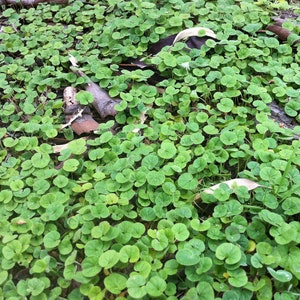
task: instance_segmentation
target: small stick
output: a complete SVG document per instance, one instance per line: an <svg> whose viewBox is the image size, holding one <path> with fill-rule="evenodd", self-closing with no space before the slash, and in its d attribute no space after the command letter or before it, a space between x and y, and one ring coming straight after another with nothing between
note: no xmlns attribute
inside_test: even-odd
<svg viewBox="0 0 300 300"><path fill-rule="evenodd" d="M62 129L67 128L65 127L71 126L71 125L77 118L82 117L82 114L85 109L86 108L83 108L79 110L78 113L71 118L68 123L62 125L61 128Z"/></svg>

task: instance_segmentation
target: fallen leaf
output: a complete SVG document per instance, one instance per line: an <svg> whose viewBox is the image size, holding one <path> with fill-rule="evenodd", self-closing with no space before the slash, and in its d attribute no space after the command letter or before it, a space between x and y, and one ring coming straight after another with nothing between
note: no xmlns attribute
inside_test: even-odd
<svg viewBox="0 0 300 300"><path fill-rule="evenodd" d="M59 145L56 145L52 147L53 149L53 153L59 153L64 150L68 148L70 143L70 142L67 143ZM83 137L80 139L88 140L88 137Z"/></svg>
<svg viewBox="0 0 300 300"><path fill-rule="evenodd" d="M69 60L71 63L73 67L78 67L77 61L75 57L71 54L69 54Z"/></svg>
<svg viewBox="0 0 300 300"><path fill-rule="evenodd" d="M213 194L216 189L223 183L228 185L231 188L235 187L244 186L249 190L252 190L258 187L266 187L251 180L242 178L235 178L237 179L233 179L226 181L220 183L212 186L202 191L204 193L209 194Z"/></svg>
<svg viewBox="0 0 300 300"><path fill-rule="evenodd" d="M147 106L147 109L141 113L140 118L140 123L138 124L144 124L147 119L147 111L153 106L149 106L148 108ZM132 132L136 133L140 131L140 129L139 128L135 128Z"/></svg>
<svg viewBox="0 0 300 300"><path fill-rule="evenodd" d="M194 36L199 36L199 31L205 31L205 36L207 36L217 39L217 37L215 33L211 30L205 27L194 27L196 28L192 28L186 29L178 33L175 38L173 42L173 45L177 42L183 39L185 39Z"/></svg>

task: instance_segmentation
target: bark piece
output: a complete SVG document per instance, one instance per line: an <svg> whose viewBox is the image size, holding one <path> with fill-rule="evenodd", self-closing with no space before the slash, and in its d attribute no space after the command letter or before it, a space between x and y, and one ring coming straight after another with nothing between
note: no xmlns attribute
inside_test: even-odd
<svg viewBox="0 0 300 300"><path fill-rule="evenodd" d="M271 118L279 124L282 124L282 126L293 130L295 126L299 125L295 120L295 119L289 116L285 113L284 108L280 106L276 103L273 100L269 105L271 113Z"/></svg>
<svg viewBox="0 0 300 300"><path fill-rule="evenodd" d="M85 90L89 92L94 96L94 100L92 104L99 114L102 119L106 118L108 116L114 116L118 113L115 109L115 105L119 104L121 100L111 98L108 93L104 90L98 85L90 80L86 75L86 74L77 68L73 67L70 69L76 74L79 76L83 77L88 78L89 81L85 88Z"/></svg>
<svg viewBox="0 0 300 300"><path fill-rule="evenodd" d="M281 41L286 41L290 35L294 33L278 25L268 25L266 29L276 34ZM294 44L296 43L300 43L300 39L296 41L295 40Z"/></svg>

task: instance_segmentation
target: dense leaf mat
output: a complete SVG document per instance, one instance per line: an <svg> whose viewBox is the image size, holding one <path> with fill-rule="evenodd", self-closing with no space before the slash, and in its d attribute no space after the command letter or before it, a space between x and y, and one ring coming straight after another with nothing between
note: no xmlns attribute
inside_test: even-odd
<svg viewBox="0 0 300 300"><path fill-rule="evenodd" d="M298 299L300 274L300 180L299 167L300 163L299 120L300 52L297 44L300 19L287 19L281 26L294 33L285 42L279 41L276 35L265 29L282 10L293 9L295 14L299 13L295 4L284 1L233 1L229 0L188 2L180 0L156 1L76 1L72 1L67 5L43 3L35 7L1 6L0 21L0 232L0 298L8 300L23 299L119 299L185 299L260 299ZM70 55L76 59L81 70L111 96L122 100L116 105L117 116L102 120L94 114L100 129L83 138L76 136L69 127L61 128L65 122L63 92L68 85L82 90L87 81L71 71ZM159 40L193 27L206 27L216 33L218 39L208 39L200 49L188 50L183 41L162 49L152 57L147 50ZM296 122L291 129L271 118L270 105L272 101ZM239 177L256 183L254 191L242 185L221 183ZM119 65L140 60L153 68L124 69ZM150 80L157 72L161 78L154 83ZM220 183L211 193L202 192ZM68 145L57 150L59 144Z"/></svg>

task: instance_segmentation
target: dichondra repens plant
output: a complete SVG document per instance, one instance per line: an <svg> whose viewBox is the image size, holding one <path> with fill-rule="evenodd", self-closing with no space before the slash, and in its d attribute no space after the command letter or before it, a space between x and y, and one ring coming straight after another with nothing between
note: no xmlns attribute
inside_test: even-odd
<svg viewBox="0 0 300 300"><path fill-rule="evenodd" d="M33 6L11 5L11 1L0 1L0 254L0 298L11 300L16 299L165 299L169 300L184 299L298 299L300 274L299 201L300 180L299 115L299 7L291 1L237 1L230 0L200 1L82 1L72 0L67 3L37 3ZM108 113L96 105L104 99L108 100ZM76 58L78 66L72 71L70 57ZM196 27L198 36L189 37Z"/></svg>

